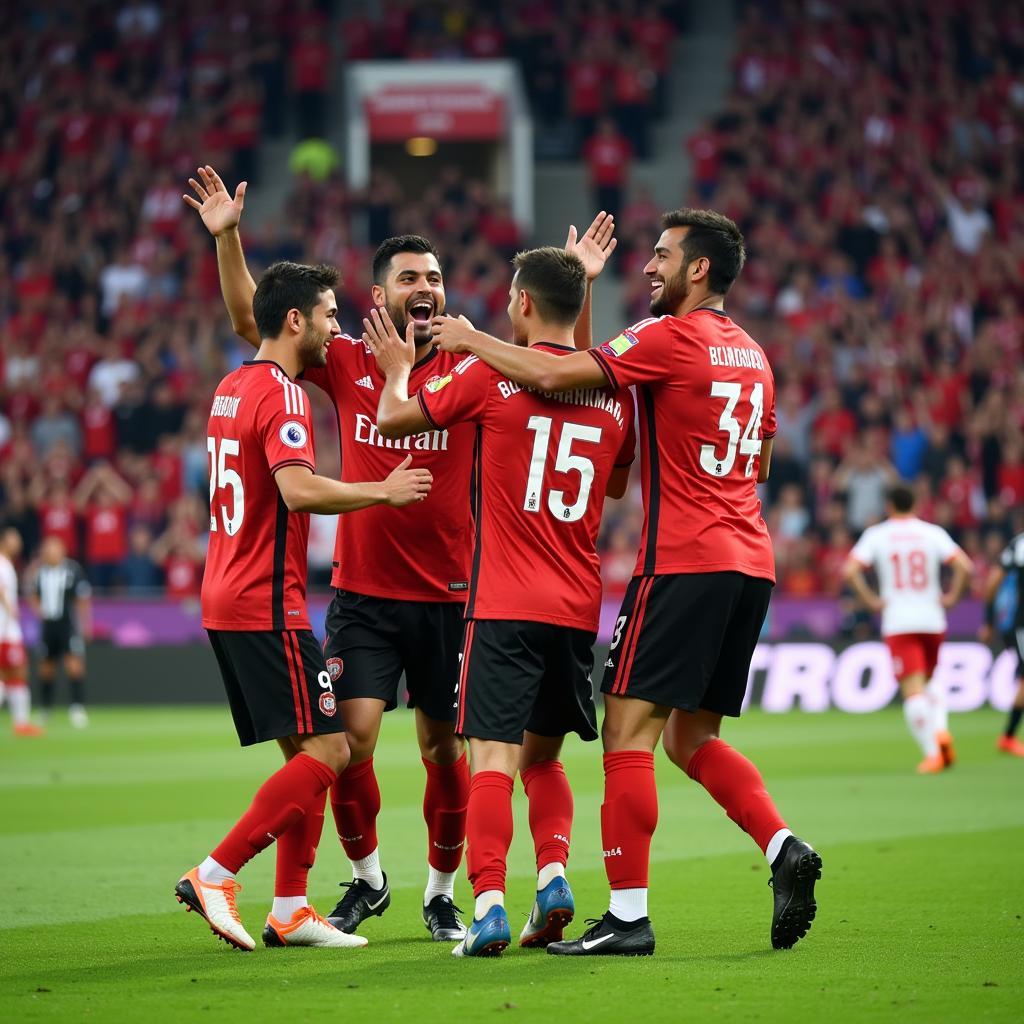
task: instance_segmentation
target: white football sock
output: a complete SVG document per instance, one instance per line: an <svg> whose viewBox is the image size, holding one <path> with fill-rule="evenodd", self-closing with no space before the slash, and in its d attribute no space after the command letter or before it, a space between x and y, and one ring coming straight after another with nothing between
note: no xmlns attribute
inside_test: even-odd
<svg viewBox="0 0 1024 1024"><path fill-rule="evenodd" d="M623 922L632 922L647 916L647 910L648 888L631 888L627 889L611 890L609 912Z"/></svg>
<svg viewBox="0 0 1024 1024"><path fill-rule="evenodd" d="M538 871L537 890L540 891L556 878L566 874L566 864L558 862L552 862L542 866Z"/></svg>
<svg viewBox="0 0 1024 1024"><path fill-rule="evenodd" d="M440 895L453 899L454 895L454 886L457 872L442 872L428 865L428 880L424 894L423 906L427 906L433 898Z"/></svg>
<svg viewBox="0 0 1024 1024"><path fill-rule="evenodd" d="M7 690L7 698L11 713L13 725L27 725L30 716L31 700L29 688L26 684L18 685L9 684Z"/></svg>
<svg viewBox="0 0 1024 1024"><path fill-rule="evenodd" d="M933 679L926 685L926 693L930 701L931 705L933 723L937 732L948 732L948 712L946 689Z"/></svg>
<svg viewBox="0 0 1024 1024"><path fill-rule="evenodd" d="M481 920L493 906L500 906L504 907L504 892L497 890L486 890L476 897L474 911L474 920Z"/></svg>
<svg viewBox="0 0 1024 1024"><path fill-rule="evenodd" d="M931 702L926 694L922 693L905 699L903 705L904 714L908 727L927 758L938 755L938 745L936 737L936 731L933 720Z"/></svg>
<svg viewBox="0 0 1024 1024"><path fill-rule="evenodd" d="M384 885L384 879L379 860L379 847L366 857L359 860L351 861L353 877L365 881L373 890L381 890Z"/></svg>
<svg viewBox="0 0 1024 1024"><path fill-rule="evenodd" d="M779 830L774 834L766 848L765 853L769 866L772 866L775 860L779 855L786 838L794 834L787 827Z"/></svg>
<svg viewBox="0 0 1024 1024"><path fill-rule="evenodd" d="M200 881L212 884L219 885L228 880L235 879L235 874L224 867L211 857L207 857L198 868L198 873Z"/></svg>
<svg viewBox="0 0 1024 1024"><path fill-rule="evenodd" d="M308 900L306 896L292 896L284 897L275 895L271 912L272 916L282 923L288 923L296 911L308 906Z"/></svg>

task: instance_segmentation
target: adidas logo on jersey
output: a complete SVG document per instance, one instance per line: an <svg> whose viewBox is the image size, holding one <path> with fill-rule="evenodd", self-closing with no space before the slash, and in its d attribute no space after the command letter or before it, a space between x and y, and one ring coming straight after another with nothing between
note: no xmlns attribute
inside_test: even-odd
<svg viewBox="0 0 1024 1024"><path fill-rule="evenodd" d="M373 383L370 376L367 375L355 381L355 385L371 390L375 390Z"/></svg>

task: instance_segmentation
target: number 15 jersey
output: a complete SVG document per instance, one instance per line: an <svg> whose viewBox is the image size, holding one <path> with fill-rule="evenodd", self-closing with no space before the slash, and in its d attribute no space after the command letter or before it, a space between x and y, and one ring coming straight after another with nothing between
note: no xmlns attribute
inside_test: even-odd
<svg viewBox="0 0 1024 1024"><path fill-rule="evenodd" d="M645 520L635 575L734 571L775 582L774 554L756 488L762 439L773 437L776 431L774 378L762 348L721 311L702 307L682 317L666 316L644 320L590 352L614 388L636 385L642 457L642 483Z"/></svg>
<svg viewBox="0 0 1024 1024"><path fill-rule="evenodd" d="M479 425L474 469L476 534L466 618L534 621L597 632L602 591L596 544L605 494L613 468L631 464L635 450L634 409L631 395L626 389L588 388L547 396L512 382L472 355L458 363L448 375L428 384L417 393L421 409L432 428L440 430L466 420ZM534 347L557 355L576 351L565 346L541 343Z"/></svg>
<svg viewBox="0 0 1024 1024"><path fill-rule="evenodd" d="M313 432L307 396L274 362L260 360L245 363L220 382L212 402L207 441L210 464L210 537L201 595L202 625L209 629L232 631L310 630L306 599L308 514L288 511L273 474L284 466L299 465L314 471L315 459Z"/></svg>

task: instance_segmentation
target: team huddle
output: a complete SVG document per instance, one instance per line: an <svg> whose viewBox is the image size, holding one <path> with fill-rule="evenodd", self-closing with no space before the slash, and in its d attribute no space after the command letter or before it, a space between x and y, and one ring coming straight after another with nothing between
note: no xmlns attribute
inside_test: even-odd
<svg viewBox="0 0 1024 1024"><path fill-rule="evenodd" d="M383 242L373 262L373 308L358 339L340 334L332 269L278 262L255 283L247 271L238 231L245 189L230 195L211 167L204 167L188 200L216 239L222 288L236 331L256 347L256 356L223 379L213 399L209 427L211 533L201 606L242 745L276 739L285 759L231 831L175 888L179 900L205 918L215 934L241 950L256 947L237 912L237 872L259 852L277 841L276 891L262 936L266 946L361 946L361 923L388 910L391 894L375 826L381 800L372 760L384 713L398 705L403 672L426 776L427 877L421 912L430 935L460 957L497 956L513 941L504 900L515 776L525 784L537 865L536 896L518 942L559 955L650 955L656 944L647 904L650 849L659 814L653 758L659 740L673 763L704 787L769 860L773 892L771 946L788 949L811 928L822 858L787 828L754 764L720 738L721 718L738 716L774 581L774 560L755 485L767 479L775 424L775 386L765 353L724 311L724 297L744 264L743 239L735 223L716 213L686 209L667 214L646 273L651 283L651 316L595 348L591 339L590 290L615 247L613 219L602 212L581 237L571 228L565 248L539 248L517 255L509 291L510 345L446 314L442 270L429 240L406 235ZM607 911L577 939L563 937L576 912L567 867L573 835L573 798L559 755L567 734L602 741L605 777L600 835L611 896ZM623 495L639 443L645 521L635 574L624 598L600 682L605 714L599 732L591 677L601 595L597 540L604 497ZM325 647L315 641L305 604L306 548L310 513L340 513ZM323 828L327 798L353 875L339 904L324 918L307 903L306 884ZM337 409L344 483L317 475L310 405L298 379L323 388ZM476 903L466 925L452 898L463 849Z"/></svg>

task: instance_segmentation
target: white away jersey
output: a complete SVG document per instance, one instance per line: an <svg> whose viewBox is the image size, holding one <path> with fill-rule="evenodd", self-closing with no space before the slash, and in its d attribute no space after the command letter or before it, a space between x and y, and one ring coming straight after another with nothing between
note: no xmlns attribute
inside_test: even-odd
<svg viewBox="0 0 1024 1024"><path fill-rule="evenodd" d="M17 643L22 642L22 633L18 612L18 591L16 571L9 559L0 554L0 590L4 594L5 601L0 604L0 642ZM13 614L8 613L7 608L13 609Z"/></svg>
<svg viewBox="0 0 1024 1024"><path fill-rule="evenodd" d="M851 552L852 557L864 566L874 568L878 579L880 595L885 604L882 614L881 627L882 636L913 633L944 634L946 627L946 615L941 603L941 567L952 559L959 549L948 533L939 526L914 518L891 519L867 529Z"/></svg>

